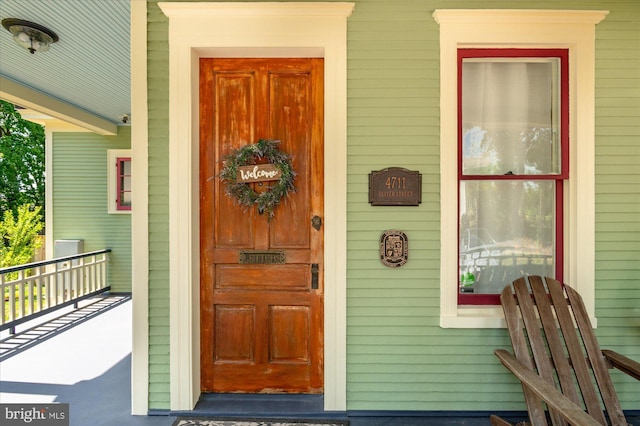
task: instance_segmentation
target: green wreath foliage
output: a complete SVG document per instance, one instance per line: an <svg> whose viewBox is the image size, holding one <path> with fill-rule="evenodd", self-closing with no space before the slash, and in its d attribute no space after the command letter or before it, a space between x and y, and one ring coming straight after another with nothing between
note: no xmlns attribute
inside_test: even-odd
<svg viewBox="0 0 640 426"><path fill-rule="evenodd" d="M296 175L291 162L291 155L283 152L278 149L279 140L261 139L257 143L247 145L239 149L224 159L223 166L220 175L221 181L225 183L225 193L234 199L236 203L249 208L253 206L257 207L259 214L267 213L269 219L273 219L276 206L290 193L295 192L294 180ZM255 164L260 158L265 158L269 163L274 165L281 173L280 179L266 191L259 194L248 183L237 182L236 178L239 167Z"/></svg>

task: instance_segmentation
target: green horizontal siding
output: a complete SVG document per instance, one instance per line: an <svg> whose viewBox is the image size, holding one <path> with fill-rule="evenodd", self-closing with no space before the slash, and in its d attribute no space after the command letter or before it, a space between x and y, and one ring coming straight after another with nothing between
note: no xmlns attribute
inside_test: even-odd
<svg viewBox="0 0 640 426"><path fill-rule="evenodd" d="M356 0L354 14L348 19L347 84L348 133L347 230L347 409L353 410L524 410L520 385L500 364L492 353L496 347L510 347L505 330L485 329L440 329L439 324L440 231L439 28L431 15L435 9L475 8L568 9L610 10L609 16L596 28L596 312L602 344L640 359L638 332L640 317L640 140L640 3L635 0L544 0L535 2L495 0ZM168 72L167 21L153 0L149 0L149 64L150 326L150 408L169 408L168 179ZM368 173L391 165L420 171L423 176L422 204L417 207L371 207L368 202ZM378 242L382 230L401 229L409 235L409 261L402 269L390 270L378 262ZM640 409L637 384L614 372L614 378L624 409Z"/></svg>
<svg viewBox="0 0 640 426"><path fill-rule="evenodd" d="M604 9L612 12L597 28L596 99L596 167L597 262L596 269L598 331L606 342L631 355L638 355L637 333L639 318L640 286L631 278L640 276L640 146L639 132L640 82L640 8L638 2L574 1L511 2L507 1L357 1L354 14L349 20L348 59L348 173L348 408L353 409L426 410L523 409L521 389L491 354L496 347L509 347L504 330L453 331L439 329L439 63L438 26L430 16L437 8L503 8ZM387 166L405 167L423 172L423 204L416 208L371 207L367 205L368 172ZM376 260L378 235L385 229L401 229L409 234L410 258L403 271L387 270ZM621 395L625 408L638 408L637 387L626 386Z"/></svg>
<svg viewBox="0 0 640 426"><path fill-rule="evenodd" d="M640 221L640 2L620 2L605 20L598 26L596 48L596 232L596 315L598 319L598 334L601 346L612 348L640 360L640 347L638 343L638 332L640 325ZM640 388L621 373L614 373L616 388L625 408L640 408L638 396Z"/></svg>
<svg viewBox="0 0 640 426"><path fill-rule="evenodd" d="M168 112L169 104L169 92L168 51L167 38L168 20L156 5L149 3L148 8L148 61L149 144L148 148L149 228L149 334L149 409L168 409L170 405L169 372L169 252L169 196L168 192L169 184L168 172L169 168L168 148L169 120Z"/></svg>
<svg viewBox="0 0 640 426"><path fill-rule="evenodd" d="M109 248L113 251L109 254L108 280L113 292L131 292L131 217L127 214L108 214L107 173L107 149L130 149L130 127L119 127L118 136L103 136L90 133L53 133L53 167L50 172L53 184L53 240L74 239L84 240L84 252Z"/></svg>

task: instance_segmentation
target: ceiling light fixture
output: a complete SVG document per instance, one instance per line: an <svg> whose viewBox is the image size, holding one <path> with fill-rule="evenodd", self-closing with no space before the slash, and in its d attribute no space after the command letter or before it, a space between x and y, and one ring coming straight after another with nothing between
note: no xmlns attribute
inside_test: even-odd
<svg viewBox="0 0 640 426"><path fill-rule="evenodd" d="M3 27L12 33L15 42L20 46L29 50L32 55L37 51L42 52L49 50L49 45L58 41L59 37L52 31L45 27L35 23L19 19L11 18L6 18L1 21Z"/></svg>

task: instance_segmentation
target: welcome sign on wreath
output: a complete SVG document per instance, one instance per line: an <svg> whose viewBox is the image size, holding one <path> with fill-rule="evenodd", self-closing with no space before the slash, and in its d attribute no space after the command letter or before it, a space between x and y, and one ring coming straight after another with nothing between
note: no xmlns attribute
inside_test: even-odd
<svg viewBox="0 0 640 426"><path fill-rule="evenodd" d="M266 212L269 219L273 218L276 206L290 193L295 191L294 181L296 173L293 169L290 155L279 150L277 146L280 140L260 139L257 143L244 146L225 158L220 176L221 181L225 183L225 193L234 199L236 203L246 207L256 206L260 215ZM277 182L261 193L256 192L250 184L257 182L267 182L270 181ZM256 164L261 159L266 159L268 164Z"/></svg>
<svg viewBox="0 0 640 426"><path fill-rule="evenodd" d="M260 165L246 166L241 166L238 168L238 172L236 176L236 180L243 183L260 182L279 180L282 174L276 166L272 164L258 164Z"/></svg>

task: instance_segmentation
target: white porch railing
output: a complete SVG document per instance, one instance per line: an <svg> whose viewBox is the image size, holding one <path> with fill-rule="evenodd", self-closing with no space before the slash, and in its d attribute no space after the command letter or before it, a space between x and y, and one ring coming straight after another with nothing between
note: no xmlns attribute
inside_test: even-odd
<svg viewBox="0 0 640 426"><path fill-rule="evenodd" d="M15 333L15 326L38 316L46 314L56 309L73 304L77 306L78 301L109 290L107 283L107 266L109 249L97 251L0 269L0 295L2 299L0 305L0 330L10 329L12 334Z"/></svg>

